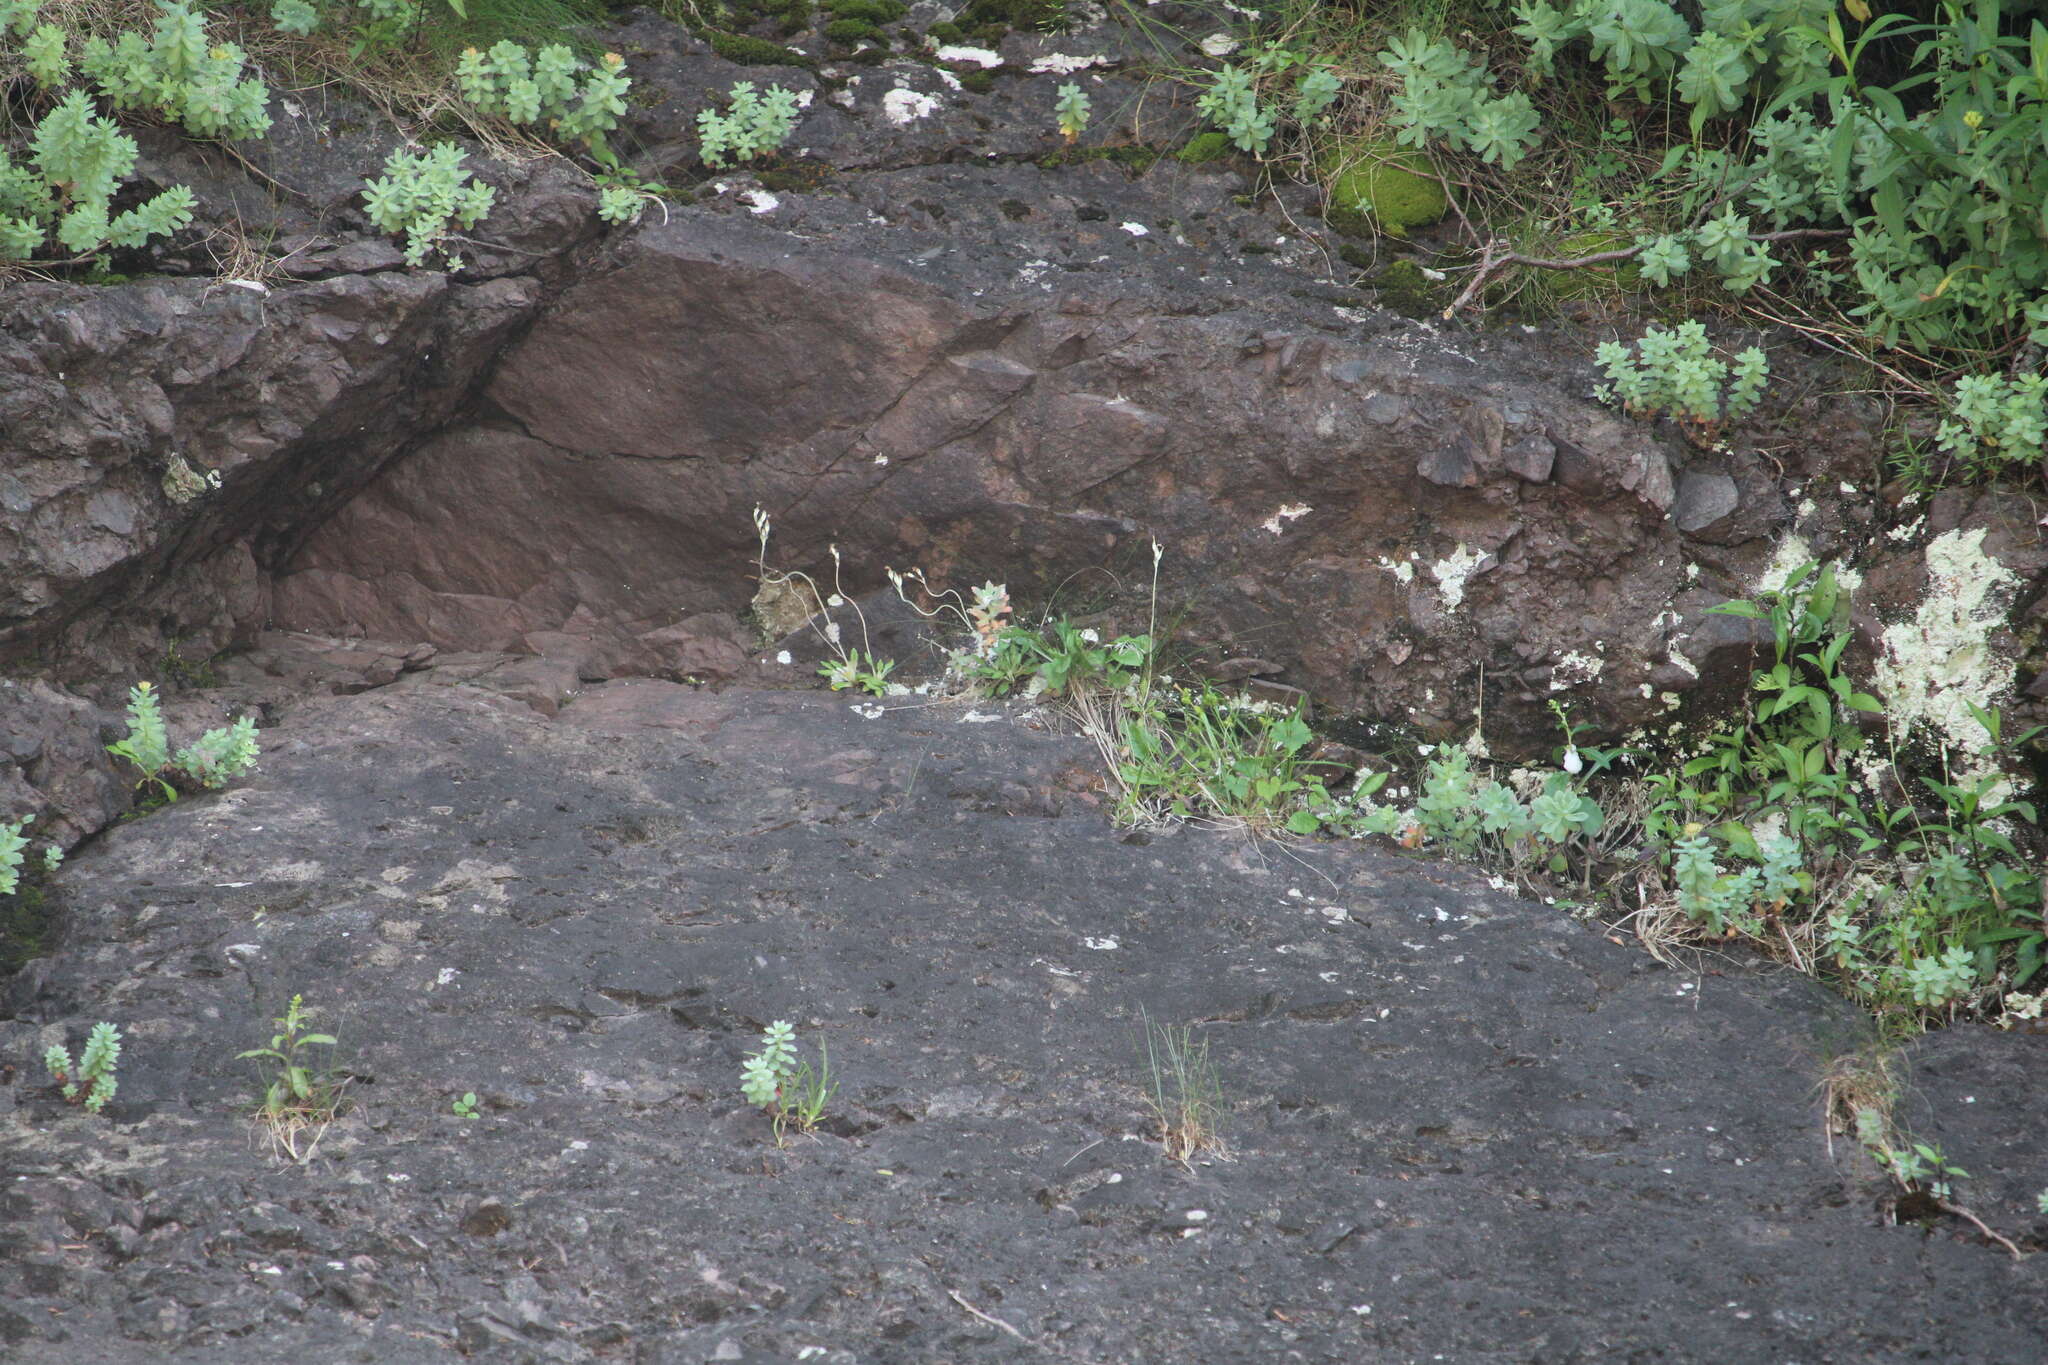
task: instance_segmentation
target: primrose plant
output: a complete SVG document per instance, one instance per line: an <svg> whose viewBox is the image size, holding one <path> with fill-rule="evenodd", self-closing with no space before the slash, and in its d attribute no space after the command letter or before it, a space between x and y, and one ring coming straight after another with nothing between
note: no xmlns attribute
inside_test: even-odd
<svg viewBox="0 0 2048 1365"><path fill-rule="evenodd" d="M762 587L756 598L757 607L767 594L794 592L799 600L820 610L812 614L826 617L819 633L836 656L819 664L818 672L836 692L856 687L876 698L903 689L901 684L890 684L887 679L895 667L895 661L877 657L867 636L865 617L840 591L840 553L836 544L828 548L833 561L835 591L828 596L821 593L809 575L799 571L782 572L766 566L766 553L772 522L763 508L754 508L754 520L758 536L757 569ZM831 618L831 612L842 607L850 608L861 628L862 646L849 647L839 622Z"/></svg>
<svg viewBox="0 0 2048 1365"><path fill-rule="evenodd" d="M760 1051L744 1059L741 1091L749 1103L771 1113L777 1146L783 1145L788 1128L805 1133L812 1132L838 1085L831 1077L825 1044L820 1038L817 1068L799 1056L790 1022L777 1020L762 1033Z"/></svg>

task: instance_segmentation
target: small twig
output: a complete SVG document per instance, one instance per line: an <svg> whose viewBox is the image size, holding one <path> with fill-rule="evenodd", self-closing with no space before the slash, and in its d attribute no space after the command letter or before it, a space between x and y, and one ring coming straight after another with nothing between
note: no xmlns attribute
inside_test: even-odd
<svg viewBox="0 0 2048 1365"><path fill-rule="evenodd" d="M1992 1229L1976 1215L1964 1207L1938 1199L1934 1201L1937 1207L1943 1211L1966 1219L1987 1237L1997 1242L2010 1252L2016 1261L2025 1259L2025 1255L2015 1243Z"/></svg>
<svg viewBox="0 0 2048 1365"><path fill-rule="evenodd" d="M954 1290L947 1288L946 1292L949 1298L974 1317L1003 1331L1015 1339L1028 1345L1041 1346L1039 1342L1027 1336L1010 1324L979 1309L970 1303Z"/></svg>

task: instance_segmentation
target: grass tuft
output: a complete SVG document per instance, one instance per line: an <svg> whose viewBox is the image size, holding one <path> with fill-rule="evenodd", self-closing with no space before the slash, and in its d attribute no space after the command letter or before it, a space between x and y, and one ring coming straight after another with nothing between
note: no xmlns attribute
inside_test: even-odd
<svg viewBox="0 0 2048 1365"><path fill-rule="evenodd" d="M1168 1158L1187 1167L1198 1157L1227 1161L1229 1153L1220 1131L1227 1108L1221 1085L1206 1040L1196 1040L1191 1026L1159 1024L1140 1011L1151 1083L1147 1098L1159 1139Z"/></svg>

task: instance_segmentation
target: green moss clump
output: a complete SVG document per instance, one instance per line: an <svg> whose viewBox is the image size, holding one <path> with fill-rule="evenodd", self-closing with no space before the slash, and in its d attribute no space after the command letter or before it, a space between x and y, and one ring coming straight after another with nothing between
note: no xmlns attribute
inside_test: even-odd
<svg viewBox="0 0 2048 1365"><path fill-rule="evenodd" d="M1370 283L1381 306L1410 318L1421 319L1441 312L1444 303L1440 287L1423 273L1422 267L1411 259L1401 258L1389 262Z"/></svg>
<svg viewBox="0 0 2048 1365"><path fill-rule="evenodd" d="M822 189L831 181L832 173L829 167L811 163L799 163L791 166L759 170L753 176L762 188L777 193L812 193Z"/></svg>
<svg viewBox="0 0 2048 1365"><path fill-rule="evenodd" d="M705 36L719 56L742 66L776 66L815 67L815 59L773 41L715 30L708 30Z"/></svg>
<svg viewBox="0 0 2048 1365"><path fill-rule="evenodd" d="M901 19L907 12L907 6L900 0L826 0L827 7L839 21L863 21L879 26Z"/></svg>
<svg viewBox="0 0 2048 1365"><path fill-rule="evenodd" d="M927 37L935 43L944 44L956 43L964 36L963 31L959 25L950 21L942 21L931 24L925 31Z"/></svg>
<svg viewBox="0 0 2048 1365"><path fill-rule="evenodd" d="M29 882L26 872L13 896L0 897L0 979L11 976L30 960L44 954L57 927L55 909L40 887Z"/></svg>
<svg viewBox="0 0 2048 1365"><path fill-rule="evenodd" d="M1228 136L1222 132L1210 131L1195 136L1174 155L1181 161L1188 164L1203 164L1224 158L1231 154L1233 146Z"/></svg>
<svg viewBox="0 0 2048 1365"><path fill-rule="evenodd" d="M1343 234L1365 236L1380 232L1404 237L1411 228L1430 225L1441 219L1450 207L1445 190L1420 154L1386 141L1342 143L1322 158L1327 188L1325 222Z"/></svg>
<svg viewBox="0 0 2048 1365"><path fill-rule="evenodd" d="M977 70L960 74L956 77L963 89L975 93L987 93L994 88L996 80L995 72L987 70Z"/></svg>
<svg viewBox="0 0 2048 1365"><path fill-rule="evenodd" d="M1073 146L1063 147L1039 159L1037 163L1042 169L1052 169L1061 166L1103 161L1127 167L1139 175L1149 169L1162 155L1157 149L1138 144L1120 144L1105 146Z"/></svg>
<svg viewBox="0 0 2048 1365"><path fill-rule="evenodd" d="M1067 22L1067 0L973 0L956 18L963 27L999 25L1006 29L1035 32L1064 27Z"/></svg>
<svg viewBox="0 0 2048 1365"><path fill-rule="evenodd" d="M825 25L824 33L829 41L842 46L851 46L863 40L883 41L883 33L874 23L856 19L840 19Z"/></svg>
<svg viewBox="0 0 2048 1365"><path fill-rule="evenodd" d="M1631 261L1567 271L1541 271L1551 296L1558 299L1573 300L1599 295L1613 289L1634 290L1640 286L1640 269ZM1565 236L1552 248L1526 253L1567 260L1630 247L1634 244L1633 236L1603 231L1587 231Z"/></svg>

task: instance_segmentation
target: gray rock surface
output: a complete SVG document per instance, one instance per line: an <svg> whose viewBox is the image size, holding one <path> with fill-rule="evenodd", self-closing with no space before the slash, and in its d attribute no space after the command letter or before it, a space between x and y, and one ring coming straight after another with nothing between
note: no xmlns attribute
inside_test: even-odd
<svg viewBox="0 0 2048 1365"><path fill-rule="evenodd" d="M1864 1040L1857 1013L1799 976L1718 962L1703 976L1674 973L1549 907L1502 895L1473 874L1351 847L1284 847L1187 829L1122 835L1101 818L1085 745L960 706L897 705L877 716L824 693L713 693L650 680L597 684L560 698L556 715L458 681L481 665L457 662L357 695L308 698L279 717L253 780L110 830L60 874L67 938L0 1027L16 1069L1 1090L0 1327L12 1359L39 1362L354 1360L937 1361L2031 1361L2048 1301L2040 1257L2018 1263L1962 1225L1884 1226L1884 1187L1846 1144L1825 1145L1813 1086L1823 1060ZM2040 1039L1957 1029L1928 1042L1901 1116L1972 1175L1965 1198L1989 1222L2038 1245ZM352 1106L302 1165L278 1160L249 1124L251 1048L296 991L339 1036ZM1196 1028L1228 1095L1227 1160L1165 1161L1146 1113L1140 1016ZM841 1088L819 1133L781 1148L737 1092L740 1059L773 1018L827 1043ZM27 1060L105 1017L127 1030L118 1098L98 1120L62 1104ZM448 1111L464 1090L482 1100L476 1120Z"/></svg>

